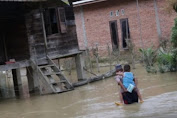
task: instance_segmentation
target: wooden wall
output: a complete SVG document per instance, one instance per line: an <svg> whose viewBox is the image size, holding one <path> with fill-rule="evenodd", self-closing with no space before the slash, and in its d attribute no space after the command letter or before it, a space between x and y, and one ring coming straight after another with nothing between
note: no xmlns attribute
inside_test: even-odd
<svg viewBox="0 0 177 118"><path fill-rule="evenodd" d="M35 8L26 8L23 3L15 2L0 2L0 43L1 48L0 55L1 56L0 60L5 60L1 62L0 63L1 64L3 64L10 59L14 59L17 61L29 60L30 58L35 59L41 59L46 57L46 53L44 41L43 29L41 20L41 16L39 8L36 9L38 10L30 10ZM67 19L66 23L67 27L67 31L65 33L61 33L59 28L59 32L55 34L49 35L47 37L47 42L48 46L47 51L49 55L50 56L54 57L61 56L59 57L66 55L79 52L77 37L76 32L76 28L73 18L72 20L68 19ZM5 36L5 44L2 39L4 38L4 34ZM33 5L32 2L31 5Z"/></svg>
<svg viewBox="0 0 177 118"><path fill-rule="evenodd" d="M45 56L45 48L43 34L41 19L39 10L35 10L31 12L26 15L26 24L28 39L29 46L30 52L30 57L33 58L38 59L36 58L41 58Z"/></svg>
<svg viewBox="0 0 177 118"><path fill-rule="evenodd" d="M67 32L65 33L58 33L50 35L47 36L47 44L48 48L47 49L49 56L59 56L68 54L73 53L75 53L79 51L77 38L76 31L76 27L74 23L68 23L67 28ZM44 39L42 25L40 11L38 10L34 10L26 15L26 23L28 38L28 40L30 48L30 54L31 58L36 59L38 59L45 58L46 53L45 50Z"/></svg>

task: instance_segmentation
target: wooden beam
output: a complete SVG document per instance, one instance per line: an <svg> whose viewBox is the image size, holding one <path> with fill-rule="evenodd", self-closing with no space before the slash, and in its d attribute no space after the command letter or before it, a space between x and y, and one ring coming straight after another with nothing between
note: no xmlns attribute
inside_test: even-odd
<svg viewBox="0 0 177 118"><path fill-rule="evenodd" d="M10 64L2 65L0 65L0 71L3 71L15 69L19 68L26 67L30 66L29 60L24 60L26 61L21 61Z"/></svg>
<svg viewBox="0 0 177 118"><path fill-rule="evenodd" d="M48 53L47 48L48 50L47 42L47 38L46 33L45 24L43 12L42 5L40 5L40 9L41 19L43 32L44 41L45 47L45 51L47 55Z"/></svg>

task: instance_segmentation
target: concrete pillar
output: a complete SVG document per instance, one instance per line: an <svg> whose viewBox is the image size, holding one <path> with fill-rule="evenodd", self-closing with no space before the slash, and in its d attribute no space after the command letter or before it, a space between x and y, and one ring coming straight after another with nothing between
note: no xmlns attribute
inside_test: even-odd
<svg viewBox="0 0 177 118"><path fill-rule="evenodd" d="M33 78L34 82L33 80L34 86L34 88L35 92L40 93L41 93L40 80L39 82L40 78L38 70L33 70Z"/></svg>
<svg viewBox="0 0 177 118"><path fill-rule="evenodd" d="M17 69L16 73L17 71L17 80L19 92L19 97L22 98L26 98L30 97L28 83L27 72L26 68L21 68Z"/></svg>
<svg viewBox="0 0 177 118"><path fill-rule="evenodd" d="M29 90L30 92L34 92L35 88L34 86L34 82L33 71L31 67L27 67L27 74L28 82Z"/></svg>
<svg viewBox="0 0 177 118"><path fill-rule="evenodd" d="M7 75L6 73L7 80L7 84L8 90L9 98L11 98L15 97L14 85L13 81L12 70L10 70L6 71Z"/></svg>
<svg viewBox="0 0 177 118"><path fill-rule="evenodd" d="M0 71L0 89L1 97L4 98L11 98L15 97L15 94L13 80L12 71L10 70L6 71Z"/></svg>
<svg viewBox="0 0 177 118"><path fill-rule="evenodd" d="M85 79L86 79L86 74L83 68L84 68L85 65L84 60L81 55L82 54L77 54L75 58L76 64L77 76L79 81Z"/></svg>

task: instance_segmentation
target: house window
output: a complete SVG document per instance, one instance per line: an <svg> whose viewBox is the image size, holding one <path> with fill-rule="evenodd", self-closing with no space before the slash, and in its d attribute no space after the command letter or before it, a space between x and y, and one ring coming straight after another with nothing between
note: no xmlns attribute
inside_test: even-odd
<svg viewBox="0 0 177 118"><path fill-rule="evenodd" d="M58 10L59 21L60 29L61 33L66 33L67 32L66 21L65 12L64 8L60 8L56 9Z"/></svg>
<svg viewBox="0 0 177 118"><path fill-rule="evenodd" d="M113 17L113 11L110 12L110 17Z"/></svg>
<svg viewBox="0 0 177 118"><path fill-rule="evenodd" d="M119 16L119 10L116 10L116 16Z"/></svg>
<svg viewBox="0 0 177 118"><path fill-rule="evenodd" d="M48 9L45 9L44 14L45 26L46 30L46 34L48 35L55 34L60 32L61 33L66 33L66 26L65 13L64 8L52 8Z"/></svg>
<svg viewBox="0 0 177 118"><path fill-rule="evenodd" d="M124 9L121 9L121 14L124 15L125 13Z"/></svg>
<svg viewBox="0 0 177 118"><path fill-rule="evenodd" d="M110 21L109 23L111 36L112 46L113 50L115 50L119 49L119 43L118 34L117 21L116 20L114 21Z"/></svg>
<svg viewBox="0 0 177 118"><path fill-rule="evenodd" d="M122 47L124 48L128 48L127 45L126 39L130 39L130 34L129 27L128 18L124 18L126 19L120 19L121 28L122 38Z"/></svg>

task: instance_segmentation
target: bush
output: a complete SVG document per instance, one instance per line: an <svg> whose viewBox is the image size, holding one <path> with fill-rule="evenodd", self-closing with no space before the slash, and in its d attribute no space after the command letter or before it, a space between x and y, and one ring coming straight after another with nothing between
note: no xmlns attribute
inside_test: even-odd
<svg viewBox="0 0 177 118"><path fill-rule="evenodd" d="M176 67L174 67L177 71L177 19L176 17L174 27L172 28L171 41L172 47L173 61L175 62L172 62L176 64L174 66ZM176 4L176 10L177 8L177 2Z"/></svg>
<svg viewBox="0 0 177 118"><path fill-rule="evenodd" d="M177 48L177 17L175 20L175 24L173 28L172 28L171 41L173 48Z"/></svg>
<svg viewBox="0 0 177 118"><path fill-rule="evenodd" d="M156 61L156 51L152 49L152 46L151 48L143 49L139 49L140 53L141 52L143 59L143 61L146 67L146 71L150 73L152 73L156 72L156 69L154 68L154 64Z"/></svg>
<svg viewBox="0 0 177 118"><path fill-rule="evenodd" d="M174 61L174 57L173 53L169 52L165 52L163 48L160 48L158 52L157 60L159 69L160 72L164 73L165 72L174 71L177 69L175 67L176 63Z"/></svg>

